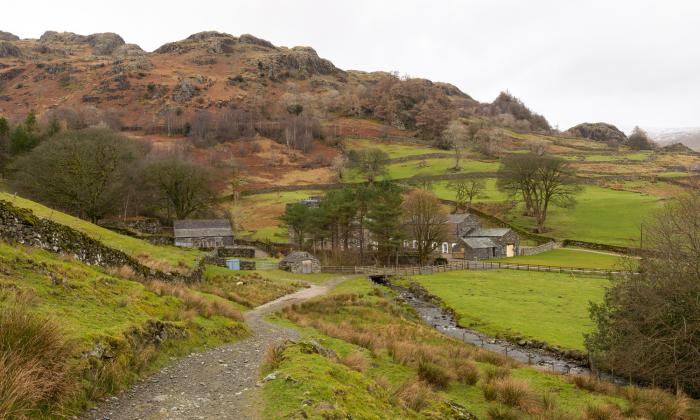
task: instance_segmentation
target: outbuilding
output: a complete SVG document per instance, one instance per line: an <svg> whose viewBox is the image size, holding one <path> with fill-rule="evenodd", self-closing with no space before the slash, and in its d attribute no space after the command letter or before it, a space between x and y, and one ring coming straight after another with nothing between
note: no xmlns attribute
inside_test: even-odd
<svg viewBox="0 0 700 420"><path fill-rule="evenodd" d="M282 270L297 273L307 274L320 272L321 268L320 261L315 257L309 253L304 251L296 251L290 253L280 261L278 266Z"/></svg>
<svg viewBox="0 0 700 420"><path fill-rule="evenodd" d="M229 219L188 219L186 220L176 220L173 227L174 229L175 245L182 247L209 248L234 247L234 236Z"/></svg>

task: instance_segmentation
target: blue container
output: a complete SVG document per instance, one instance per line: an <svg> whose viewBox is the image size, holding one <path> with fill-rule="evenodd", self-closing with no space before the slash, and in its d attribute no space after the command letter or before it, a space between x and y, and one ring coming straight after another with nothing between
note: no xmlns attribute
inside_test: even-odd
<svg viewBox="0 0 700 420"><path fill-rule="evenodd" d="M230 259L226 260L226 265L228 269L232 270L236 270L236 271L240 270L240 260L238 259Z"/></svg>

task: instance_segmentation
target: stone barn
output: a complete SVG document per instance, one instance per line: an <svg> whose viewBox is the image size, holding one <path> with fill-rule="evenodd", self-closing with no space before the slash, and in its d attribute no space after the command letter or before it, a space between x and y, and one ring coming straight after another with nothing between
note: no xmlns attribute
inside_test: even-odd
<svg viewBox="0 0 700 420"><path fill-rule="evenodd" d="M234 247L234 236L229 219L189 219L187 220L176 220L173 227L174 231L175 245L182 247L209 248Z"/></svg>
<svg viewBox="0 0 700 420"><path fill-rule="evenodd" d="M458 223L458 228L457 232L458 240L456 245L452 249L452 257L470 260L477 260L518 256L520 249L519 235L510 228L482 228L477 216L471 215Z"/></svg>
<svg viewBox="0 0 700 420"><path fill-rule="evenodd" d="M304 273L302 274L316 273L321 271L320 261L308 252L301 251L297 251L291 253L281 260L278 267L282 270L297 273Z"/></svg>

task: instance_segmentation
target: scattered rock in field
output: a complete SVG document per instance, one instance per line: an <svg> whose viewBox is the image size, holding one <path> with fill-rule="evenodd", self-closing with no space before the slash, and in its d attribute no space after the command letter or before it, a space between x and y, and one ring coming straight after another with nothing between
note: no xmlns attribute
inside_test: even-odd
<svg viewBox="0 0 700 420"><path fill-rule="evenodd" d="M155 402L162 402L166 401L169 397L168 395L162 394L154 397L153 397L152 401Z"/></svg>
<svg viewBox="0 0 700 420"><path fill-rule="evenodd" d="M278 372L274 372L269 374L262 380L265 382L271 381L277 379Z"/></svg>

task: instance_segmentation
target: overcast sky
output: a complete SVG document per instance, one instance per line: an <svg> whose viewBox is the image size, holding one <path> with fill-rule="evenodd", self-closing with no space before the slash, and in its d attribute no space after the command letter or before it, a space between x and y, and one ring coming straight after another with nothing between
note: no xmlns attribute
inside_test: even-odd
<svg viewBox="0 0 700 420"><path fill-rule="evenodd" d="M646 127L700 127L700 2L692 0L577 0L470 0L466 1L368 0L353 1L317 0L214 1L210 0L168 1L131 0L107 1L65 0L3 1L0 28L26 38L38 38L46 29L80 33L117 32L127 41L150 51L161 45L203 30L219 30L235 35L249 33L283 46L308 45L343 69L398 71L402 74L452 83L478 100L490 102L504 89L521 98L529 107L563 129L583 121L607 121L626 129L636 124Z"/></svg>

